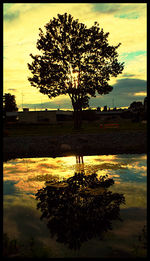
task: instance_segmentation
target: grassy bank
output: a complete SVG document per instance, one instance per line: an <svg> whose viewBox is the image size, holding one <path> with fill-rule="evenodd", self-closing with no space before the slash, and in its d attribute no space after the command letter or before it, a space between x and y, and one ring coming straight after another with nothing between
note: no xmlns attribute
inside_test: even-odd
<svg viewBox="0 0 150 261"><path fill-rule="evenodd" d="M56 124L28 124L10 123L4 124L4 137L8 137L27 136L44 136L55 135L74 134L79 133L84 134L101 133L110 132L111 131L115 132L119 130L122 132L124 131L131 130L137 131L140 130L144 130L146 131L147 126L145 123L139 122L133 122L130 120L119 120L121 121L111 122L104 122L102 123L98 121L91 121L87 122L83 121L82 128L78 131L79 130L74 130L73 123L74 122L60 122ZM116 125L110 125L112 124L118 124Z"/></svg>

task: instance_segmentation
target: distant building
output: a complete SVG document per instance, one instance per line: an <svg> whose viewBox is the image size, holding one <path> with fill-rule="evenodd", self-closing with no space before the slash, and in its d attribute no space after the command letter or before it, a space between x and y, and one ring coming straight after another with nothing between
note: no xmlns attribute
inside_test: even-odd
<svg viewBox="0 0 150 261"><path fill-rule="evenodd" d="M105 106L104 107L103 111L107 111L107 105Z"/></svg>
<svg viewBox="0 0 150 261"><path fill-rule="evenodd" d="M29 108L23 108L24 113L25 112L29 111Z"/></svg>
<svg viewBox="0 0 150 261"><path fill-rule="evenodd" d="M45 109L44 111L29 111L29 108L23 108L23 111L13 112L7 112L6 115L10 122L14 119L19 123L32 124L55 124L59 122L68 121L73 121L74 116L74 112L73 111L53 110L49 110ZM82 113L82 120L88 121L101 120L99 121L113 120L121 118L132 118L133 113L134 114L138 112L134 111L128 110L106 110L108 106L104 106L105 110L101 111L97 110L83 110ZM144 100L145 108L147 108L147 99Z"/></svg>
<svg viewBox="0 0 150 261"><path fill-rule="evenodd" d="M27 109L20 112L18 112L18 119L19 117L18 122L21 123L36 123L34 124L39 123L56 123L56 111L29 111L29 109L25 108Z"/></svg>
<svg viewBox="0 0 150 261"><path fill-rule="evenodd" d="M101 107L98 106L97 109L97 111L101 111Z"/></svg>
<svg viewBox="0 0 150 261"><path fill-rule="evenodd" d="M73 113L72 111L52 110L54 111L45 109L45 111L29 111L29 109L28 108L24 108L23 111L18 112L17 117L18 115L18 122L21 123L31 124L32 123L36 124L41 123L56 123L62 121L68 121L73 120Z"/></svg>

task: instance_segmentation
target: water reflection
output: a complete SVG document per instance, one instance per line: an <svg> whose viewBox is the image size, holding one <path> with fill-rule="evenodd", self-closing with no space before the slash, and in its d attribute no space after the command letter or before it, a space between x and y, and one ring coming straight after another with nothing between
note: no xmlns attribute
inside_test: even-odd
<svg viewBox="0 0 150 261"><path fill-rule="evenodd" d="M125 203L125 198L123 194L113 193L107 189L114 184L114 180L106 175L98 178L96 173L91 174L89 175L85 174L84 170L79 172L75 172L74 176L62 181L46 181L45 186L36 193L36 198L38 201L37 208L41 210L42 214L41 219L47 219L47 226L52 237L55 237L58 242L66 244L70 248L75 250L80 248L83 242L87 241L93 238L102 239L105 232L112 229L112 220L120 220L120 205ZM77 166L83 168L83 163Z"/></svg>
<svg viewBox="0 0 150 261"><path fill-rule="evenodd" d="M59 176L59 179L67 178L73 175L75 171L78 172L78 168L82 169L81 168L81 164L76 163L76 158L73 156L67 156L69 157L51 158L27 158L11 160L3 164L4 170L4 181L10 180L17 183L18 188L20 180L24 181L24 186L29 181L33 179L35 180L37 176L41 175L41 177L46 175ZM84 156L84 162L82 166L85 172L90 173L96 172L98 175L107 174L115 179L115 183L118 182L122 183L126 180L130 182L132 177L135 181L142 182L146 182L146 172L147 168L146 163L146 155L102 155L100 156Z"/></svg>
<svg viewBox="0 0 150 261"><path fill-rule="evenodd" d="M131 205L145 207L146 205L146 168L147 170L146 161L146 155L101 155L97 156L84 156L84 160L83 163L76 163L76 157L72 156L56 158L27 158L11 160L3 164L4 169L4 173L3 177L4 181L4 195L7 194L20 196L20 194L26 195L26 194L33 198L35 197L35 193L45 185L45 181L52 180L54 179L60 181L68 178L72 176L75 172L79 173L84 171L86 175L96 172L98 176L103 175L108 175L108 177L113 178L115 182L115 186L112 186L112 190L118 192L125 193L126 196L127 206ZM137 195L140 195L140 200L136 200Z"/></svg>
<svg viewBox="0 0 150 261"><path fill-rule="evenodd" d="M3 231L13 240L15 236L21 243L21 240L28 240L29 237L34 237L37 242L50 250L49 257L75 257L76 253L81 257L118 257L122 256L127 257L133 254L133 245L137 250L138 240L138 235L146 223L147 194L146 163L147 155L142 155L125 154L123 155L108 155L84 156L84 161L76 164L76 157L72 156L53 158L27 158L11 160L3 164L4 173L3 175L4 183L3 190L4 194L3 201L4 210L3 218L4 216ZM91 211L89 219L91 220L90 225L94 227L94 215L100 213L102 215L100 224L105 221L103 208L101 204L105 204L104 195L108 201L110 195L102 192L107 192L112 191L111 195L118 193L123 193L127 204L120 204L120 215L124 222L114 222L110 218L110 222L114 229L106 232L102 231L101 236L106 235L103 241L96 240L91 227L89 228L93 238L84 243L87 232L84 230L80 236L81 229L77 230L78 224L84 227L83 218L86 222L85 225L88 224L88 214L84 218L83 211L87 212L86 208L81 208L81 203L75 205L78 210L82 209L80 218L79 211L75 220L74 216L74 230L78 231L80 240L83 239L80 243L82 245L79 251L73 251L67 247L67 240L66 246L62 243L55 242L55 237L59 237L59 229L54 232L54 238L51 238L44 220L48 224L50 218L54 218L55 215L47 217L41 222L40 220L41 212L35 208L40 201L35 200L35 194L43 189L44 193L43 204L45 203L44 209L48 208L48 196L50 192L48 187L52 185L56 187L61 184L69 186L66 180L73 177L75 172L80 174L84 172L86 176L93 173L97 173L97 177L108 175L107 179L110 178L114 180L114 184L108 188L100 187L94 190L88 187L82 189L80 188L74 196L69 195L75 199L76 195L78 203L80 197L85 203L85 197L88 192L88 205L90 199L94 201L94 197L89 194L94 191L103 199L99 205L100 211L96 212L96 205L95 210ZM64 213L64 222L62 217L60 221L64 223L66 229L64 233L69 241L69 236L73 232L72 221L68 229L67 213ZM75 213L74 207L65 206L68 212ZM54 215L58 211L62 212L60 208L55 209ZM63 194L62 200L67 196L67 194ZM105 205L104 211L106 208L108 214L109 209ZM89 209L92 209L93 205L89 205ZM62 225L60 231L64 231ZM144 258L147 254L143 253ZM81 221L75 222L77 219ZM95 223L95 231L97 229ZM139 247L137 251L141 251Z"/></svg>

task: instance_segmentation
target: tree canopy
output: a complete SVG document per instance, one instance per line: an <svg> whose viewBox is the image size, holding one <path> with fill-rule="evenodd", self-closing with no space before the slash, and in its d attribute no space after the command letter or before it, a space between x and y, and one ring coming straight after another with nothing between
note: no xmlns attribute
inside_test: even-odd
<svg viewBox="0 0 150 261"><path fill-rule="evenodd" d="M142 102L138 101L135 101L131 103L129 107L129 109L133 110L134 111L139 111L144 110L144 104L143 106Z"/></svg>
<svg viewBox="0 0 150 261"><path fill-rule="evenodd" d="M108 42L108 37L109 33L104 33L103 29L99 29L99 25L96 21L93 26L89 28L83 23L79 23L78 19L74 20L71 14L64 13L63 15L59 14L57 18L51 19L45 26L45 32L40 28L39 38L37 41L37 48L41 53L37 55L30 54L33 60L31 64L28 63L28 67L33 76L28 78L32 86L37 87L41 93L48 95L49 98L55 97L60 95L69 94L72 104L74 110L80 110L83 108L88 107L90 97L96 97L96 94L107 94L114 88L108 84L110 77L117 77L117 75L121 73L124 67L123 63L118 62L117 56L118 58L117 48L121 45L111 46Z"/></svg>
<svg viewBox="0 0 150 261"><path fill-rule="evenodd" d="M6 112L18 111L17 104L16 106L15 96L10 94L11 93L7 93L3 95L3 111Z"/></svg>

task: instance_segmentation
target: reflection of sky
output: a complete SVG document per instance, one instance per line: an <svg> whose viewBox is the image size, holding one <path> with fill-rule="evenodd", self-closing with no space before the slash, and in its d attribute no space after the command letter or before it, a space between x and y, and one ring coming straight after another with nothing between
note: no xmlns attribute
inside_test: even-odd
<svg viewBox="0 0 150 261"><path fill-rule="evenodd" d="M97 253L100 257L103 252L107 253L111 249L121 248L125 251L129 248L140 231L145 223L146 217L146 177L147 167L146 162L147 158L146 155L133 155L122 155L84 156L84 164L76 164L76 157L45 158L28 158L11 160L5 163L3 167L4 171L3 177L4 181L4 224L3 222L4 229L10 236L19 238L29 238L31 235L41 242L45 242L48 247L52 245L53 252L61 255L61 246L51 239L44 223L40 221L40 212L36 210L37 202L35 199L35 194L37 191L45 186L45 182L51 180L61 180L73 176L74 172L84 169L85 173L90 174L94 171L101 175L107 174L114 179L115 184L109 188L114 192L123 193L127 204L121 206L121 215L124 222L118 224L115 229L111 232L104 242L99 243L94 240L87 244L87 254L90 250L91 255Z"/></svg>
<svg viewBox="0 0 150 261"><path fill-rule="evenodd" d="M76 164L76 160L74 156L55 158L28 158L11 160L4 164L4 194L8 190L10 195L11 193L10 191L17 193L17 192L24 193L35 194L37 190L43 187L45 181L56 179L61 179L67 178L73 175L75 171L80 171L84 170L88 174L95 172L99 175L107 175L113 178L116 184L133 183L133 182L140 183L146 183L146 173L147 169L146 162L146 155L126 155L114 155L92 156L84 156L84 164Z"/></svg>

